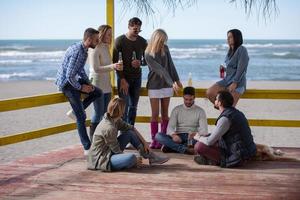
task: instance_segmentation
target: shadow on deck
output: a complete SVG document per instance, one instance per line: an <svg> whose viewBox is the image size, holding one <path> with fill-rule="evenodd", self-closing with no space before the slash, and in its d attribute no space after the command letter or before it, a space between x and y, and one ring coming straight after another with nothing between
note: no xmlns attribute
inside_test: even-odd
<svg viewBox="0 0 300 200"><path fill-rule="evenodd" d="M45 200L49 199L53 200L66 199L78 200L89 199L120 199L124 200L129 199L237 199L300 199L300 162L252 162L242 168L230 169L224 169L213 166L200 166L193 162L192 156L175 154L170 154L171 160L166 164L159 166L146 167L123 172L105 173L98 171L92 171L86 170L86 162L83 157L81 147L78 145L71 147L26 158L10 163L0 165L0 199L41 199ZM289 156L300 158L300 148L280 148Z"/></svg>

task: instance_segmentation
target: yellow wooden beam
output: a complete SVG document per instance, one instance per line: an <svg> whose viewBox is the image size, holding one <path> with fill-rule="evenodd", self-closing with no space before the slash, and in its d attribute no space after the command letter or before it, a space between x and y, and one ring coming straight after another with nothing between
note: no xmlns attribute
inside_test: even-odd
<svg viewBox="0 0 300 200"><path fill-rule="evenodd" d="M42 129L36 130L20 133L10 135L2 136L0 138L0 146L16 143L29 140L43 137L60 133L73 130L76 129L76 123L66 123L68 124L64 124L56 126L46 128ZM87 120L86 123L87 126L91 125L90 124L90 120Z"/></svg>
<svg viewBox="0 0 300 200"><path fill-rule="evenodd" d="M106 0L106 23L112 27L112 42L110 50L111 56L113 52L114 39L115 37L115 33L114 16L114 0ZM115 86L115 73L113 70L111 73L110 71L111 79L112 80L110 80L113 87ZM118 93L114 93L114 90L112 93L112 97L113 96Z"/></svg>
<svg viewBox="0 0 300 200"><path fill-rule="evenodd" d="M76 129L76 124L74 123L67 123L69 124L65 124L57 126L31 131L22 133L14 134L0 137L0 146L16 143L24 141L38 138L56 134L63 132L70 131ZM253 119L249 119L248 121L251 127L252 126L277 127L300 127L300 121L298 120L271 120ZM136 122L139 123L149 123L151 118L150 116L137 116L136 118ZM210 125L214 125L216 120L216 118L208 118L208 124ZM91 125L90 124L90 120L87 120L86 125L87 126Z"/></svg>
<svg viewBox="0 0 300 200"><path fill-rule="evenodd" d="M51 94L41 95L36 96L26 97L9 99L0 101L0 112L15 110L27 108L36 107L41 106L54 104L66 102L67 100L65 96L61 93L55 93Z"/></svg>
<svg viewBox="0 0 300 200"><path fill-rule="evenodd" d="M277 120L259 119L248 119L249 125L252 126L259 126L276 127L300 127L300 120ZM149 116L137 116L136 118L136 122L143 123L149 123L151 119L151 117ZM208 118L208 124L210 125L214 125L216 121L216 118Z"/></svg>
<svg viewBox="0 0 300 200"><path fill-rule="evenodd" d="M300 90L263 90L249 89L251 90L246 90L246 91L242 96L241 98L254 99L300 99ZM206 88L196 88L196 97L199 98L205 98L206 96ZM142 87L140 91L140 95L143 96L148 96L148 92L146 88L144 87ZM182 94L182 90L180 91L179 91L178 95L173 95L176 97L181 97L183 93ZM114 91L117 92L117 88L115 87L114 86Z"/></svg>
<svg viewBox="0 0 300 200"><path fill-rule="evenodd" d="M62 93L52 93L54 94L49 94L29 97L15 98L14 99L0 100L0 112L15 110L34 107L54 104L66 102L67 100ZM245 94L241 98L256 99L296 99L300 99L300 90L247 90ZM206 89L200 88L202 89L196 89L196 98L204 98ZM143 96L147 96L148 92L146 88L141 88L140 95ZM117 91L115 85L113 89L116 95ZM182 96L182 91L180 91L178 97Z"/></svg>

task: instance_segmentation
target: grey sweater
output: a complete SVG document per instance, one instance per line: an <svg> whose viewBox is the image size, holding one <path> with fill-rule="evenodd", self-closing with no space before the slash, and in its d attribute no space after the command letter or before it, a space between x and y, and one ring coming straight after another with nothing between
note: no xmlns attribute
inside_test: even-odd
<svg viewBox="0 0 300 200"><path fill-rule="evenodd" d="M157 89L168 88L172 87L172 86L175 81L179 81L179 77L173 62L167 45L164 46L165 55L163 57L160 53L156 53L154 57L147 53L145 54L145 58L149 68L148 81L146 87L149 89Z"/></svg>
<svg viewBox="0 0 300 200"><path fill-rule="evenodd" d="M199 137L197 135L202 134L206 135L208 132L208 128L206 114L204 110L200 107L194 104L194 105L190 107L186 107L184 104L176 106L173 110L172 110L168 125L167 132L170 136L171 135L175 133L177 134L184 133L195 132L199 133L195 136Z"/></svg>

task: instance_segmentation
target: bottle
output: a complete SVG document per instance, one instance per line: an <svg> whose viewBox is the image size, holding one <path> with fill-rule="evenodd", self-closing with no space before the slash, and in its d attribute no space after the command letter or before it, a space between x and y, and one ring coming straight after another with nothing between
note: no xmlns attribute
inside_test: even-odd
<svg viewBox="0 0 300 200"><path fill-rule="evenodd" d="M192 74L193 73L189 72L188 79L188 86L192 86Z"/></svg>
<svg viewBox="0 0 300 200"><path fill-rule="evenodd" d="M121 66L120 70L118 71L123 71L123 65L122 52L119 52L118 62Z"/></svg>
<svg viewBox="0 0 300 200"><path fill-rule="evenodd" d="M220 70L220 78L224 78L225 76L225 71L226 67L225 69L226 64L221 64L220 67L219 72Z"/></svg>
<svg viewBox="0 0 300 200"><path fill-rule="evenodd" d="M141 65L144 66L145 64L145 59L143 54L142 52L141 61Z"/></svg>
<svg viewBox="0 0 300 200"><path fill-rule="evenodd" d="M132 60L136 60L137 59L136 54L135 50L134 52L133 50L132 56Z"/></svg>
<svg viewBox="0 0 300 200"><path fill-rule="evenodd" d="M123 63L122 54L122 52L119 52L118 63Z"/></svg>

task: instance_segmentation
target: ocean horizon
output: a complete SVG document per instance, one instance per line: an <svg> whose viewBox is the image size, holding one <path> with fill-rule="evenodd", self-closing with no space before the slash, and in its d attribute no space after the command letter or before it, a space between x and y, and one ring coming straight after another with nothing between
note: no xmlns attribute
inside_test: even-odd
<svg viewBox="0 0 300 200"><path fill-rule="evenodd" d="M50 40L0 40L0 81L39 80L55 80L56 73L62 61L66 49L72 44L81 40L48 39ZM247 48L250 59L247 72L247 80L283 81L300 81L300 40L273 40L245 39L243 45ZM168 44L175 65L181 80L186 82L189 73L192 73L192 77L194 81L211 80L219 80L219 65L223 62L228 49L228 46L225 39L169 39ZM148 66L142 67L142 76L144 81L147 80L148 70ZM86 68L87 74L89 66L86 63Z"/></svg>

